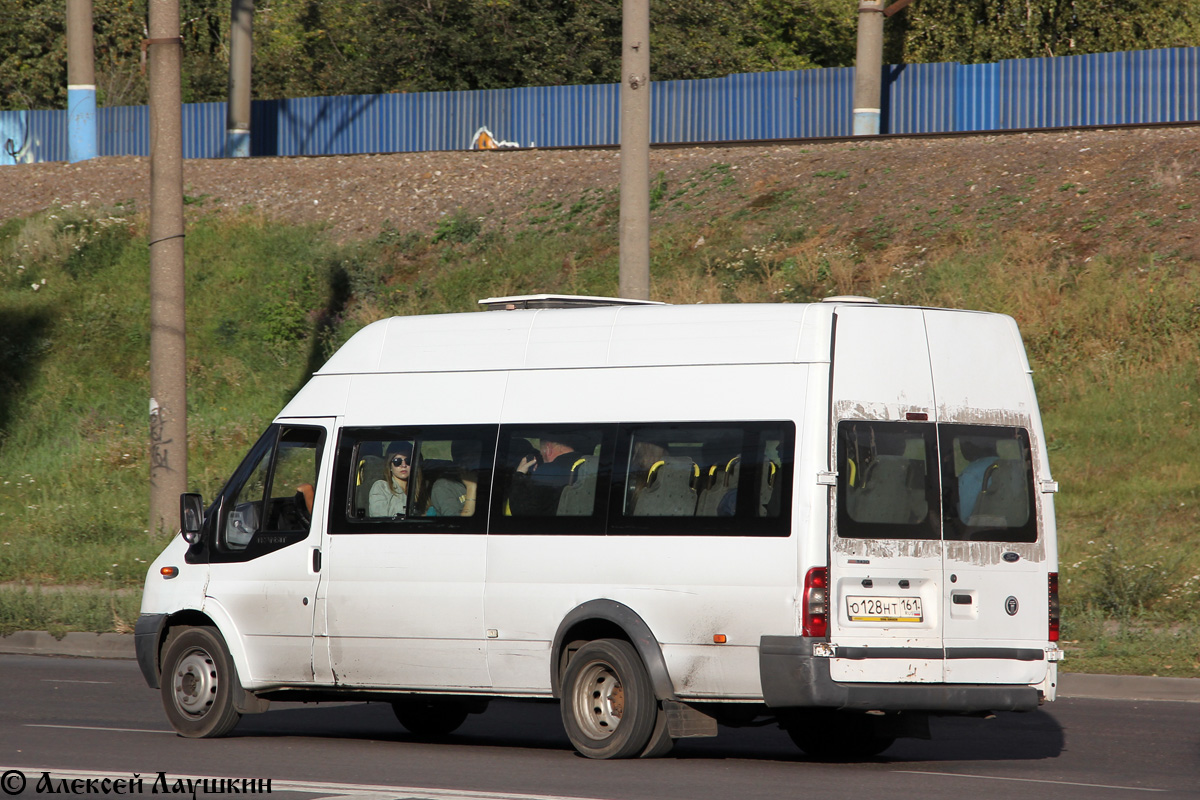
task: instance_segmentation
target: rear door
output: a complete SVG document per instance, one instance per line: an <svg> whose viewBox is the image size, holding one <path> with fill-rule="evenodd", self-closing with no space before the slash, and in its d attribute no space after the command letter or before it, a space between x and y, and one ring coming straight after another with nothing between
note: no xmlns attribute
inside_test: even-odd
<svg viewBox="0 0 1200 800"><path fill-rule="evenodd" d="M830 579L830 634L838 649L830 669L834 680L852 682L939 682L944 679L943 638L944 577L939 509L937 436L934 422L935 396L922 313L915 309L846 306L835 311L832 382L832 456L838 472L837 506L831 526Z"/></svg>
<svg viewBox="0 0 1200 800"><path fill-rule="evenodd" d="M945 679L953 683L1037 683L1046 676L1045 648L1048 636L1047 542L1040 519L1039 464L1046 463L1039 449L1036 402L1023 347L1014 322L1005 316L925 310L931 365L937 391L943 503Z"/></svg>

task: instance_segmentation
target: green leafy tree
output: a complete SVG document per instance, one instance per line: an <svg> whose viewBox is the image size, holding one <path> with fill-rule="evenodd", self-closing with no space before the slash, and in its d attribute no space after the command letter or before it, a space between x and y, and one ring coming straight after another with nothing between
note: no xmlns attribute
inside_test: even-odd
<svg viewBox="0 0 1200 800"><path fill-rule="evenodd" d="M811 67L831 68L853 66L856 54L857 20L857 3L846 0L757 0L756 14L762 21L765 38L766 54L774 69L797 69Z"/></svg>
<svg viewBox="0 0 1200 800"><path fill-rule="evenodd" d="M93 0L94 58L98 106L125 106L146 104L148 97L148 81L141 64L141 40L147 37L147 10L145 0Z"/></svg>
<svg viewBox="0 0 1200 800"><path fill-rule="evenodd" d="M1074 55L1127 50L1200 45L1200 4L1170 0L1112 0L1104 3L1081 0L964 0L960 2L916 1L889 22L887 60L896 63L957 61L964 63L988 63L1006 59Z"/></svg>
<svg viewBox="0 0 1200 800"><path fill-rule="evenodd" d="M65 107L67 98L66 85L66 53L65 9L61 3L20 0L0 0L0 50L0 109L32 109Z"/></svg>

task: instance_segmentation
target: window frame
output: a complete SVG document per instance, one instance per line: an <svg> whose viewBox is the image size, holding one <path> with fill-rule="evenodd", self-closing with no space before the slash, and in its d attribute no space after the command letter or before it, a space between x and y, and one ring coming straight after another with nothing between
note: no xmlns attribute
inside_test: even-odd
<svg viewBox="0 0 1200 800"><path fill-rule="evenodd" d="M329 513L328 530L331 535L368 534L486 534L491 487L494 476L498 426L494 424L454 424L450 425L359 426L344 426L339 432L334 464ZM475 513L469 517L433 516L407 516L399 518L356 518L351 515L350 503L353 498L351 487L357 465L355 455L357 446L363 442L404 440L414 442L414 461L419 460L423 442L457 440L479 440L481 449Z"/></svg>
<svg viewBox="0 0 1200 800"><path fill-rule="evenodd" d="M613 423L556 423L544 424L506 423L499 428L499 444L493 481L494 493L490 516L489 533L497 535L605 535L609 508L609 487L612 470L612 461L617 425ZM499 488L498 477L501 470L514 470L512 444L518 438L528 438L539 433L560 433L566 435L580 435L599 434L600 452L594 456L599 460L596 486L592 514L567 516L509 515L504 512L510 493Z"/></svg>
<svg viewBox="0 0 1200 800"><path fill-rule="evenodd" d="M318 483L321 478L321 469L328 432L324 426L271 423L247 453L205 513L203 534L199 542L189 548L186 558L187 563L237 563L251 561L262 556L307 540L313 529L311 517L308 530L299 531L269 531L258 528L244 547L232 548L226 545L223 538L232 504L264 456L270 459L264 484L262 496L258 498L261 510L273 485L280 441L286 431L298 430L318 432L314 448L315 472L314 478ZM318 484L314 483L315 495Z"/></svg>
<svg viewBox="0 0 1200 800"><path fill-rule="evenodd" d="M748 421L744 420L688 421L621 423L618 427L617 443L609 495L608 536L673 536L785 538L792 534L792 507L796 452L796 423L791 420ZM636 516L624 513L628 490L632 450L639 432L673 430L695 431L738 429L742 433L741 452L743 467L739 470L737 510L733 516ZM779 435L780 458L779 473L774 480L779 481L778 512L775 516L760 516L751 512L759 505L756 501L760 496L754 489L761 483L762 461L746 460L765 448L766 436L777 431ZM745 470L744 463L754 463L755 469ZM703 475L705 465L696 462Z"/></svg>
<svg viewBox="0 0 1200 800"><path fill-rule="evenodd" d="M871 540L968 541L1007 544L1037 543L1041 536L1034 476L1036 471L1032 448L1033 437L1027 427L950 422L841 419L835 431L835 453L838 476L836 498L836 536L850 540ZM926 499L932 504L936 500L938 511L930 509L929 522L934 526L936 535L929 533L925 522L909 524L860 522L850 519L847 504L849 477L843 445L842 429L848 425L879 425L923 431L926 449ZM1028 515L1023 526L1011 528L990 528L982 526L966 526L958 517L958 477L955 473L954 443L957 438L995 436L999 432L1006 432L1011 435L999 437L1018 440L1025 471L1025 488L1028 500ZM922 532L926 535L894 535L903 527L908 528L910 534ZM852 530L864 530L868 533L846 534ZM988 530L1007 532L988 535ZM1011 531L1021 531L1021 535L1012 535ZM929 480L934 480L932 495ZM936 464L930 464L930 458L936 459Z"/></svg>
<svg viewBox="0 0 1200 800"><path fill-rule="evenodd" d="M941 517L940 451L938 445L938 424L930 421L908 421L886 420L843 419L838 421L835 431L836 468L838 475L836 497L836 536L848 540L873 540L938 541L942 540ZM925 519L914 523L868 522L851 519L848 502L851 476L858 470L850 470L847 465L848 455L842 444L849 440L842 435L847 426L885 426L900 432L918 433L925 446L925 497L928 507Z"/></svg>
<svg viewBox="0 0 1200 800"><path fill-rule="evenodd" d="M1033 457L1032 438L1026 427L949 423L939 425L939 455L942 467L942 495L943 537L945 541L964 541L1015 544L1036 543L1040 535L1037 508L1037 495L1034 477L1036 468ZM1012 527L971 526L962 521L959 515L959 475L955 474L954 441L963 437L992 437L998 440L1011 439L1016 441L1020 450L1027 504L1027 516L1024 525ZM1007 432L1012 436L996 436L997 432Z"/></svg>

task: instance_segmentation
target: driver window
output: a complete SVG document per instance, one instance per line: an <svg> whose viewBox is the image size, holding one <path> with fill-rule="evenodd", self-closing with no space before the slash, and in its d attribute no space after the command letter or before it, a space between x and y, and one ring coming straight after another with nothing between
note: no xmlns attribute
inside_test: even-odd
<svg viewBox="0 0 1200 800"><path fill-rule="evenodd" d="M284 532L307 532L310 527L317 475L317 438L312 431L299 429L284 429L278 447L275 467L271 483L269 510L264 530Z"/></svg>
<svg viewBox="0 0 1200 800"><path fill-rule="evenodd" d="M255 465L246 481L234 496L224 529L223 544L227 550L245 550L257 533L307 533L310 527L318 472L319 448L323 430L309 428L281 428L274 450L266 450Z"/></svg>
<svg viewBox="0 0 1200 800"><path fill-rule="evenodd" d="M271 450L264 452L254 467L250 476L232 499L231 509L227 517L224 531L223 543L227 549L240 550L245 548L255 533L259 530L262 502L269 469Z"/></svg>

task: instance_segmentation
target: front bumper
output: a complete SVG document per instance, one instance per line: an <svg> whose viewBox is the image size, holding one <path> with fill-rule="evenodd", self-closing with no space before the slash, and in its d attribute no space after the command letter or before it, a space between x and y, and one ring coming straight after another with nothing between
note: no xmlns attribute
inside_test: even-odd
<svg viewBox="0 0 1200 800"><path fill-rule="evenodd" d="M762 636L760 643L760 671L764 700L768 706L776 708L804 707L856 710L919 711L954 713L968 713L990 711L1032 711L1040 705L1041 699L1037 687L1022 685L932 684L922 683L838 683L830 675L830 659L813 655L814 645L822 641L814 638L782 636Z"/></svg>
<svg viewBox="0 0 1200 800"><path fill-rule="evenodd" d="M167 621L167 614L140 614L135 626L135 648L138 664L147 683L151 688L156 689L160 688L160 676L158 660L158 651L162 633Z"/></svg>

